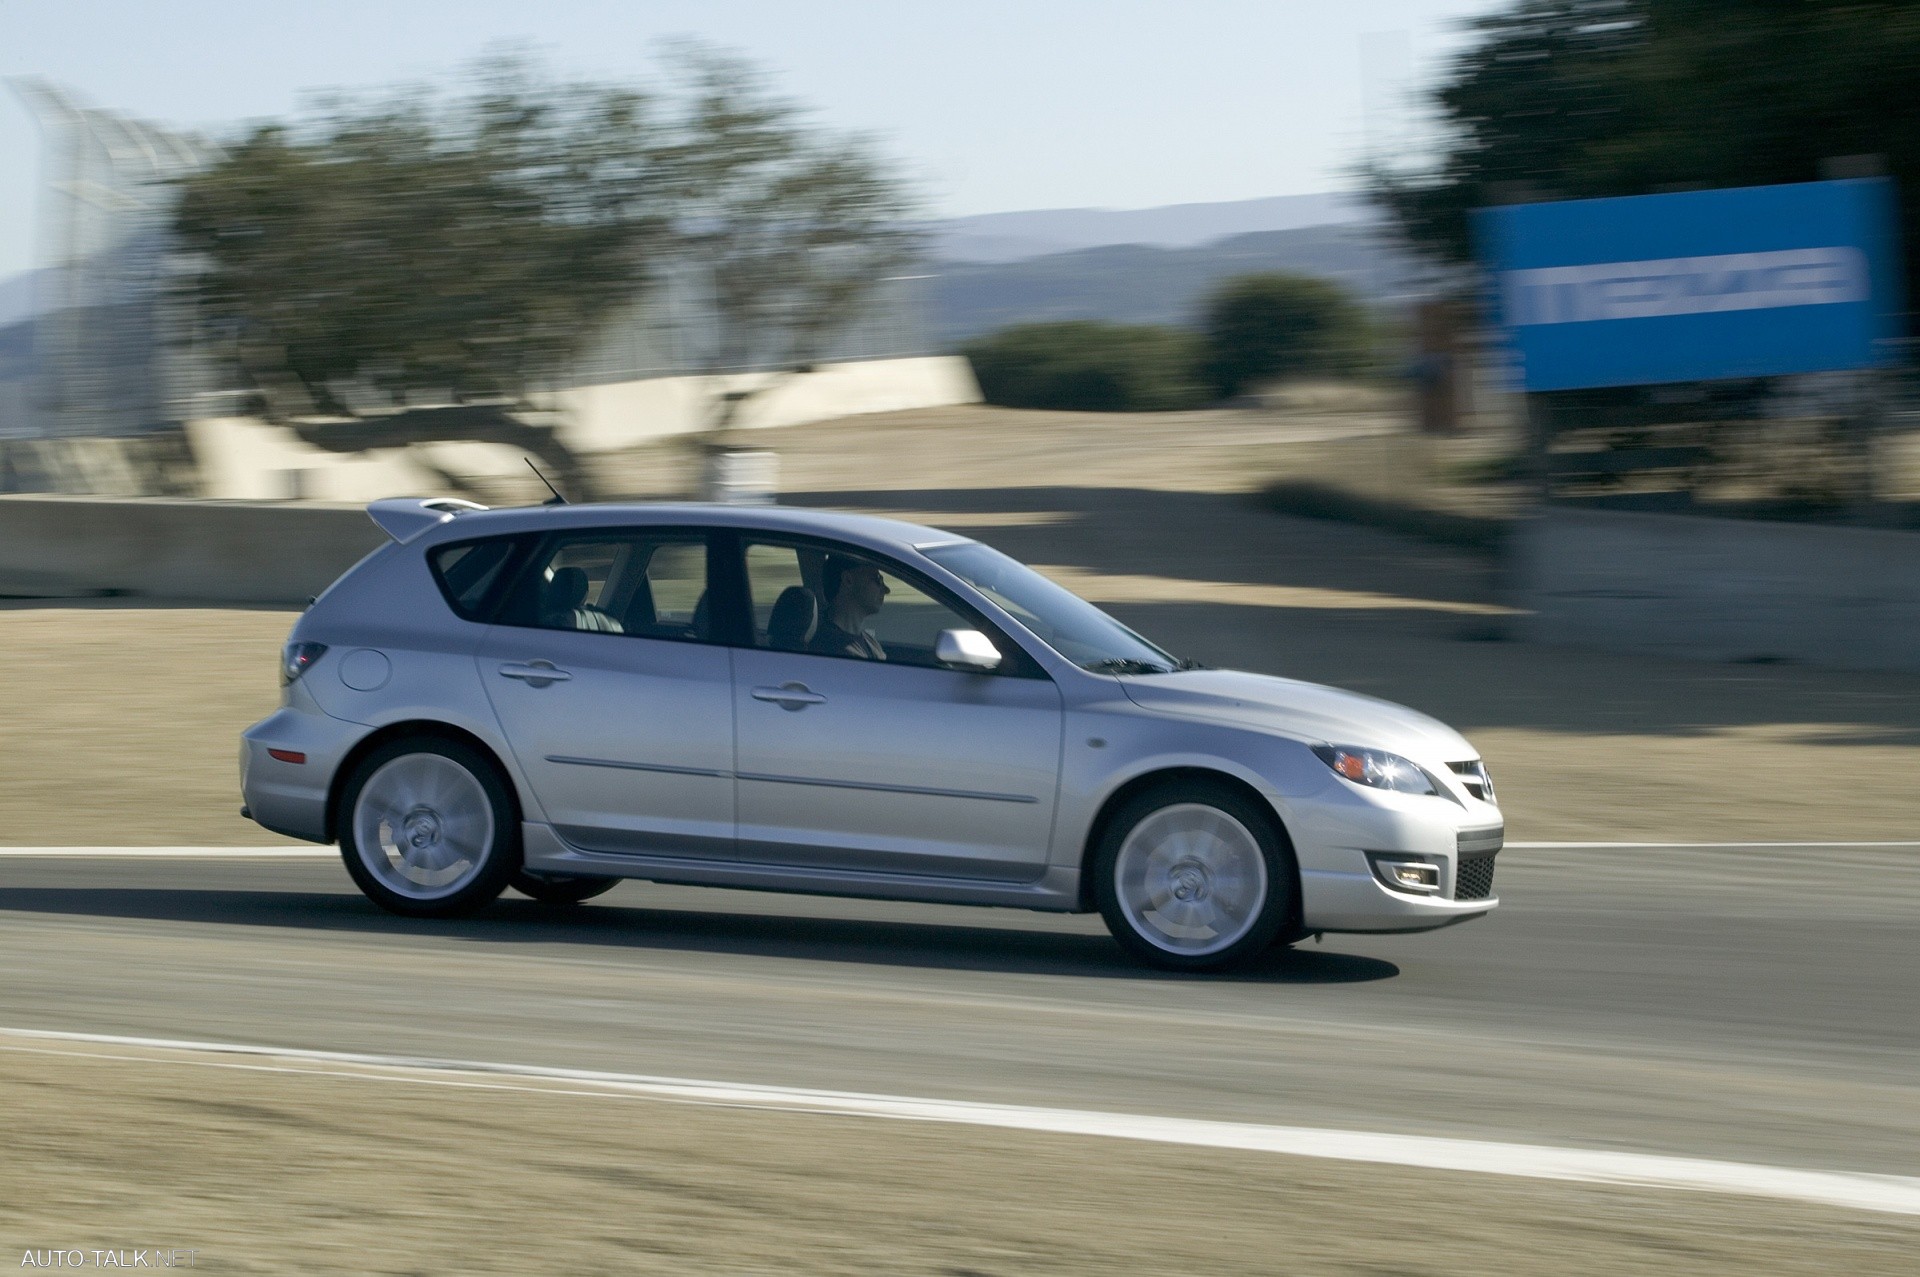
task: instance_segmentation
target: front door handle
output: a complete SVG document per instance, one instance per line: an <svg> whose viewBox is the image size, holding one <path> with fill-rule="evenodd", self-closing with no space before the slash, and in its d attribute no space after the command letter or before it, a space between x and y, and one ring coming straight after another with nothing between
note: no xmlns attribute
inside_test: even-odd
<svg viewBox="0 0 1920 1277"><path fill-rule="evenodd" d="M803 683L791 682L778 687L757 687L752 689L750 694L757 700L779 704L785 710L797 712L811 705L824 703L827 698L810 690Z"/></svg>
<svg viewBox="0 0 1920 1277"><path fill-rule="evenodd" d="M555 667L552 663L544 660L535 660L524 664L512 663L501 665L497 671L501 676L523 681L533 688L543 688L552 683L571 680L571 673Z"/></svg>

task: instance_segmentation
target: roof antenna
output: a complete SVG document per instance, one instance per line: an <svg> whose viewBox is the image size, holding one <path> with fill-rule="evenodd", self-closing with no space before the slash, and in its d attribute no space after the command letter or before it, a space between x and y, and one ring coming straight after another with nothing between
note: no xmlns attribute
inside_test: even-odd
<svg viewBox="0 0 1920 1277"><path fill-rule="evenodd" d="M551 498L540 504L549 506L569 504L566 499L538 468L531 459L522 457L533 472L549 490L553 494Z"/></svg>

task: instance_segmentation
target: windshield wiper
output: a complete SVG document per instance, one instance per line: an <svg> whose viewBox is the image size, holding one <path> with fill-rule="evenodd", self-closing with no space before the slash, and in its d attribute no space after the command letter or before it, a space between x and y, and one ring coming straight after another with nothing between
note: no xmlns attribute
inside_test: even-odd
<svg viewBox="0 0 1920 1277"><path fill-rule="evenodd" d="M1082 666L1089 672L1115 674L1163 674L1173 672L1173 668L1162 663L1129 658L1108 658Z"/></svg>
<svg viewBox="0 0 1920 1277"><path fill-rule="evenodd" d="M1180 658L1175 667L1176 671L1202 670L1211 668L1203 663L1188 658Z"/></svg>

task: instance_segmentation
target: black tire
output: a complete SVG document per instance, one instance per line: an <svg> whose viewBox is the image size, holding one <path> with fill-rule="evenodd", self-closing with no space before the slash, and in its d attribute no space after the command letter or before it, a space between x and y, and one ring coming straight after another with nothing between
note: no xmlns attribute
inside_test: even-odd
<svg viewBox="0 0 1920 1277"><path fill-rule="evenodd" d="M389 741L373 750L355 766L341 792L336 818L340 849L349 875L370 900L392 913L415 918L444 918L468 915L498 897L521 866L522 853L518 807L508 783L490 755L462 742L438 736L414 736ZM403 859L402 842L452 859L445 869L411 865ZM437 782L421 792L431 797L405 810L403 779L417 772ZM381 842L362 847L362 832L371 828ZM362 797L377 777L379 786L361 811ZM429 881L444 872L445 882Z"/></svg>
<svg viewBox="0 0 1920 1277"><path fill-rule="evenodd" d="M1196 781L1171 783L1136 794L1112 814L1090 860L1096 903L1113 937L1137 960L1163 969L1192 972L1218 970L1247 960L1291 937L1299 880L1291 850L1279 823L1268 809L1225 785ZM1199 909L1216 887L1218 900L1241 906L1230 911L1232 926L1183 926L1142 903L1150 873L1123 885L1121 858L1138 830L1143 841L1128 854L1129 873L1138 873L1144 864L1158 864L1167 870L1167 885L1195 894L1181 897L1181 907ZM1217 832L1222 861L1209 872L1205 864L1184 859L1166 867L1164 857L1150 852L1156 830L1191 820ZM1255 853L1264 875L1251 872L1250 859ZM1236 827L1252 840L1249 846L1232 830Z"/></svg>
<svg viewBox="0 0 1920 1277"><path fill-rule="evenodd" d="M518 892L542 903L553 905L568 905L577 904L606 893L621 882L620 878L573 875L553 875L533 872L522 869L512 876L509 885Z"/></svg>

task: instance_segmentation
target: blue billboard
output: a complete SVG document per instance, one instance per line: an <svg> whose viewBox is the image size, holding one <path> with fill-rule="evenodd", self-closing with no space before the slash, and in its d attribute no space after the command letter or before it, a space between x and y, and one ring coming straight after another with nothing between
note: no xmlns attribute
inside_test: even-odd
<svg viewBox="0 0 1920 1277"><path fill-rule="evenodd" d="M1892 186L1887 179L1860 179L1498 207L1477 211L1476 231L1493 279L1498 319L1522 364L1525 389L1539 391L1858 369L1893 359L1900 284Z"/></svg>

